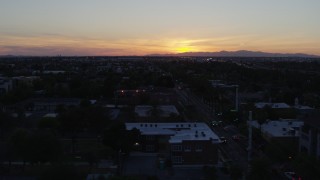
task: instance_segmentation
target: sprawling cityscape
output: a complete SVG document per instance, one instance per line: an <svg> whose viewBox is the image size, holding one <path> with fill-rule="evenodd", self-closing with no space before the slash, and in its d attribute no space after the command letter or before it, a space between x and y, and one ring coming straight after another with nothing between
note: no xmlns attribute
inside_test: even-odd
<svg viewBox="0 0 320 180"><path fill-rule="evenodd" d="M1 57L0 63L1 121L1 150L0 154L2 178L16 177L48 179L214 179L315 179L319 177L320 139L319 123L320 91L320 58L273 58L201 57L73 57L10 57Z"/></svg>
<svg viewBox="0 0 320 180"><path fill-rule="evenodd" d="M106 1L100 0L30 0L26 1L4 0L0 2L0 180L320 180L320 0L270 0L266 1L248 0L182 0L165 0L161 1L139 0Z"/></svg>

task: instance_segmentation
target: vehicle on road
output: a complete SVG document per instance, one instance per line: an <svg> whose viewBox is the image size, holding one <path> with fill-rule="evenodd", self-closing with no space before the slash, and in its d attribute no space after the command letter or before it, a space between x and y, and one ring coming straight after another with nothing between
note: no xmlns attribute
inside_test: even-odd
<svg viewBox="0 0 320 180"><path fill-rule="evenodd" d="M238 134L239 132L239 130L237 129L238 128L233 125L228 125L224 127L223 126L223 130L229 133L230 134Z"/></svg>
<svg viewBox="0 0 320 180"><path fill-rule="evenodd" d="M221 142L225 144L226 142L227 144L227 139L226 138L222 136L223 137L220 137Z"/></svg>
<svg viewBox="0 0 320 180"><path fill-rule="evenodd" d="M232 138L232 139L236 141L245 140L247 139L246 136L245 136L241 134L235 134L237 135L233 135Z"/></svg>
<svg viewBox="0 0 320 180"><path fill-rule="evenodd" d="M216 127L217 126L221 126L222 125L222 121L212 121L211 125L212 123L212 126Z"/></svg>

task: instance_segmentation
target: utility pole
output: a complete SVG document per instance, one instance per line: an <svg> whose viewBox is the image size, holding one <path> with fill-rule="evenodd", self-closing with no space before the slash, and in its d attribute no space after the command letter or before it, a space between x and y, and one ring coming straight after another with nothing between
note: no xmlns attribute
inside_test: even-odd
<svg viewBox="0 0 320 180"><path fill-rule="evenodd" d="M249 111L249 115L248 128L249 133L248 144L248 169L249 173L251 171L251 167L250 163L252 159L251 155L252 157L252 111Z"/></svg>
<svg viewBox="0 0 320 180"><path fill-rule="evenodd" d="M118 100L117 102L118 96L118 90L115 90L114 93L115 107L116 109L118 106Z"/></svg>
<svg viewBox="0 0 320 180"><path fill-rule="evenodd" d="M238 92L238 87L240 86L236 85L235 86L236 90L235 95L235 109L238 113L239 107L238 108L239 105Z"/></svg>

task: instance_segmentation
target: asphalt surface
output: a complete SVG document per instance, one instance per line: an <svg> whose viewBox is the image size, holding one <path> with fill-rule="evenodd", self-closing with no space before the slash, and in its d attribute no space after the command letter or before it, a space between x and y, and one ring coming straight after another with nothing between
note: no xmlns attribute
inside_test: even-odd
<svg viewBox="0 0 320 180"><path fill-rule="evenodd" d="M183 101L188 103L190 105L194 105L194 106L200 114L201 113L204 118L205 119L200 119L197 121L202 121L207 123L216 134L220 137L224 136L227 140L227 144L221 144L219 149L223 152L222 154L228 157L224 157L224 159L228 159L228 161L239 166L240 167L244 170L246 170L248 166L248 153L246 150L247 142L242 141L244 140L234 141L232 138L233 135L237 134L237 132L233 130L229 130L227 131L222 128L224 127L214 127L210 126L212 121L219 121L219 119L214 113L213 109L212 109L202 101L202 99L196 96L188 90L182 90L176 89L177 94L178 94Z"/></svg>
<svg viewBox="0 0 320 180"><path fill-rule="evenodd" d="M220 121L219 117L215 115L214 109L212 109L202 101L202 99L193 94L190 90L186 89L180 90L176 88L176 92L184 102L187 105L192 105L196 108L199 113L205 118L196 120L199 121L206 122L213 131L220 137L224 137L227 139L227 143L223 143L219 145L220 156L220 160L224 160L230 164L236 165L241 168L244 172L248 172L249 168L247 146L248 148L248 139L234 140L233 141L232 136L238 134L239 130L236 127L225 130L224 127L228 125L221 126L217 126L213 127L211 124L212 121ZM220 172L218 175L219 179L226 179L230 178L229 176L224 174ZM286 178L284 178L278 175L273 175L272 179L277 180L282 180ZM262 155L261 156L266 156L261 151ZM224 164L222 161L222 165Z"/></svg>

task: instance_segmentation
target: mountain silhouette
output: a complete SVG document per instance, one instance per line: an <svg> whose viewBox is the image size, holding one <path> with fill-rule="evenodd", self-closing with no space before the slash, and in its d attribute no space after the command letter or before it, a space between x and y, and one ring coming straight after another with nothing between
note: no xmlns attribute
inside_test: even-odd
<svg viewBox="0 0 320 180"><path fill-rule="evenodd" d="M212 57L295 57L314 58L319 58L320 56L307 54L299 53L272 53L257 51L240 50L238 51L229 51L209 52L190 52L171 54L152 54L147 56L193 56Z"/></svg>

